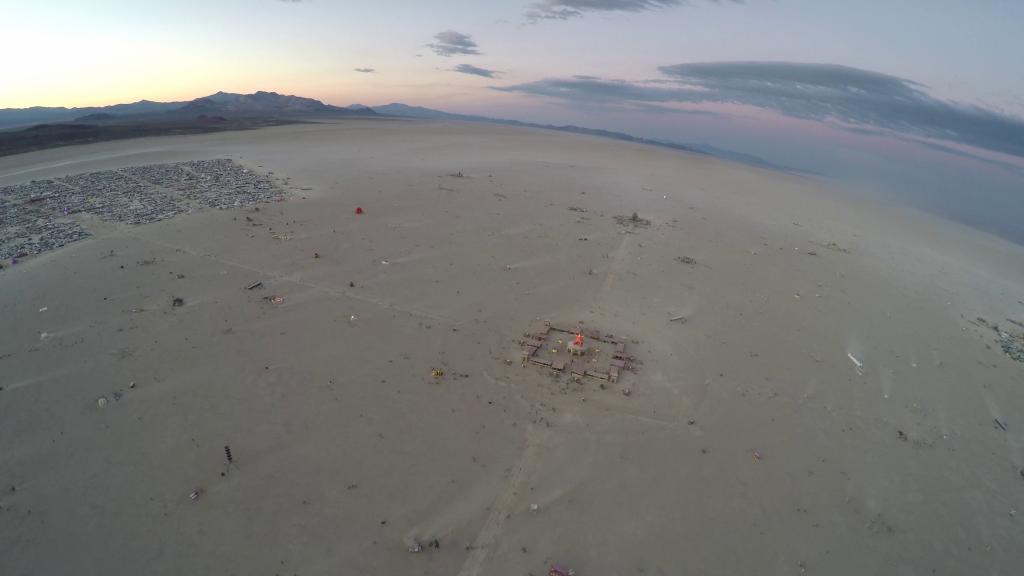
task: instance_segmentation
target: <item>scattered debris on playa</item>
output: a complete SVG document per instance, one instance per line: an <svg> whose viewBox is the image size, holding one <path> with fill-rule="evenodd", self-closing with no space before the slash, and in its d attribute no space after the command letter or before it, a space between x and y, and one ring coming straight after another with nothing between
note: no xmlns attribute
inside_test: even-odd
<svg viewBox="0 0 1024 576"><path fill-rule="evenodd" d="M416 554L423 552L426 549L430 549L439 550L441 546L439 540L435 538L429 541L425 547L422 543L417 541L413 541L413 543L407 546L408 552Z"/></svg>
<svg viewBox="0 0 1024 576"><path fill-rule="evenodd" d="M217 159L140 166L72 175L55 179L37 180L22 184L0 188L0 259L9 260L49 251L91 236L76 220L75 215L84 214L109 222L135 225L155 222L198 209L250 205L282 200L286 192L270 177L254 172L229 159Z"/></svg>
<svg viewBox="0 0 1024 576"><path fill-rule="evenodd" d="M636 212L629 216L617 215L613 217L616 223L623 226L638 228L645 228L651 226L651 220L640 217Z"/></svg>
<svg viewBox="0 0 1024 576"><path fill-rule="evenodd" d="M848 353L847 356L854 365L857 374L863 376L864 372L863 369L864 365L860 360L851 353Z"/></svg>
<svg viewBox="0 0 1024 576"><path fill-rule="evenodd" d="M850 250L840 245L834 241L831 241L824 245L824 247L830 250L846 254L850 254Z"/></svg>
<svg viewBox="0 0 1024 576"><path fill-rule="evenodd" d="M981 317L977 317L977 322L980 326L991 329L996 335L996 339L1002 350L1009 357L1018 362L1024 362L1024 333L1015 333L1001 329L998 324L992 323ZM1019 325L1017 322L1010 320L1012 324Z"/></svg>

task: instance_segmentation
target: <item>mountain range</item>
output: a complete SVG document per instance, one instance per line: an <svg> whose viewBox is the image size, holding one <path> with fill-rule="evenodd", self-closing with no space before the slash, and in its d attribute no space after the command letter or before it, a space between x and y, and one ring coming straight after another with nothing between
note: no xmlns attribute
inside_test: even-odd
<svg viewBox="0 0 1024 576"><path fill-rule="evenodd" d="M338 107L310 98L259 91L252 94L220 92L185 102L154 102L148 100L102 107L35 107L19 109L0 109L0 155L17 153L50 147L146 135L196 133L247 128L341 117L392 117L492 123L560 131L665 147L692 153L706 154L764 168L793 172L799 171L772 163L757 157L704 144L674 142L643 138L619 132L568 125L548 125L474 115L456 114L428 108L397 103L370 107L360 104Z"/></svg>
<svg viewBox="0 0 1024 576"><path fill-rule="evenodd" d="M370 108L357 110L329 105L314 99L271 92L258 91L252 94L240 94L221 92L184 102L156 102L145 100L132 103L100 107L41 107L0 109L0 130L33 126L40 124L64 123L135 122L177 121L197 118L201 116L231 118L279 118L318 115L353 116L377 115Z"/></svg>

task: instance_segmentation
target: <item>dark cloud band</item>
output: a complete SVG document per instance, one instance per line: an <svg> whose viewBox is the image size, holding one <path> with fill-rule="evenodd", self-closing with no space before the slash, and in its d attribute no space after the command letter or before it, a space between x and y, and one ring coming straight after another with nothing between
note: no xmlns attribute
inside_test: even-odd
<svg viewBox="0 0 1024 576"><path fill-rule="evenodd" d="M488 78L494 78L498 76L499 72L467 64L460 64L451 70L453 71L465 74L473 75Z"/></svg>
<svg viewBox="0 0 1024 576"><path fill-rule="evenodd" d="M525 14L526 21L534 23L544 20L565 20L580 17L589 12L639 12L679 6L687 4L689 0L541 0L530 5ZM706 0L717 3L721 0ZM729 0L738 3L743 0Z"/></svg>
<svg viewBox="0 0 1024 576"><path fill-rule="evenodd" d="M992 151L1024 156L1024 120L980 107L941 100L929 94L924 86L909 80L875 72L837 65L778 62L725 62L680 64L658 68L666 78L653 82L631 82L585 77L547 79L497 89L588 103L729 103L769 109L791 117L872 127L922 137L950 141Z"/></svg>
<svg viewBox="0 0 1024 576"><path fill-rule="evenodd" d="M448 57L455 55L479 55L478 45L472 39L471 35L465 34L451 30L446 30L435 35L436 42L427 45L438 55Z"/></svg>

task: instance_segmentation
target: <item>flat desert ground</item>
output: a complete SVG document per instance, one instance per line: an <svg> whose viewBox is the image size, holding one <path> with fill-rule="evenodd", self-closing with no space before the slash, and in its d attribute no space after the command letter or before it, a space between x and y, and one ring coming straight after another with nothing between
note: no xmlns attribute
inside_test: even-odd
<svg viewBox="0 0 1024 576"><path fill-rule="evenodd" d="M1024 248L932 216L835 191L825 182L642 145L515 127L399 120L356 120L216 134L109 142L0 158L0 185L140 164L225 158L290 181L288 200L254 207L201 211L138 227L80 219L95 237L7 266L0 275L0 575L542 575L554 563L591 575L930 574L1021 574L1024 556L1024 365L1005 355L989 322L1012 334L1024 317ZM541 320L595 328L624 338L635 361L618 383L571 379L520 361L522 335ZM636 212L648 227L615 221Z"/></svg>

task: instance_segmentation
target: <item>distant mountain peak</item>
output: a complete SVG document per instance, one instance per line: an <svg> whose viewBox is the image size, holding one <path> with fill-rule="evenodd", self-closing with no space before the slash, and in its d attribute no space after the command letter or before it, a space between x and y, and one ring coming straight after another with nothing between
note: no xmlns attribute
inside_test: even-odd
<svg viewBox="0 0 1024 576"><path fill-rule="evenodd" d="M114 115L103 112L98 112L96 113L88 114L74 119L74 122L79 123L83 123L105 121L109 121L117 118Z"/></svg>
<svg viewBox="0 0 1024 576"><path fill-rule="evenodd" d="M217 113L264 115L269 114L290 114L313 113L344 110L325 104L318 100L290 95L283 95L275 92L259 91L249 94L238 94L221 91L212 95L196 99L186 104L181 110L190 112Z"/></svg>

